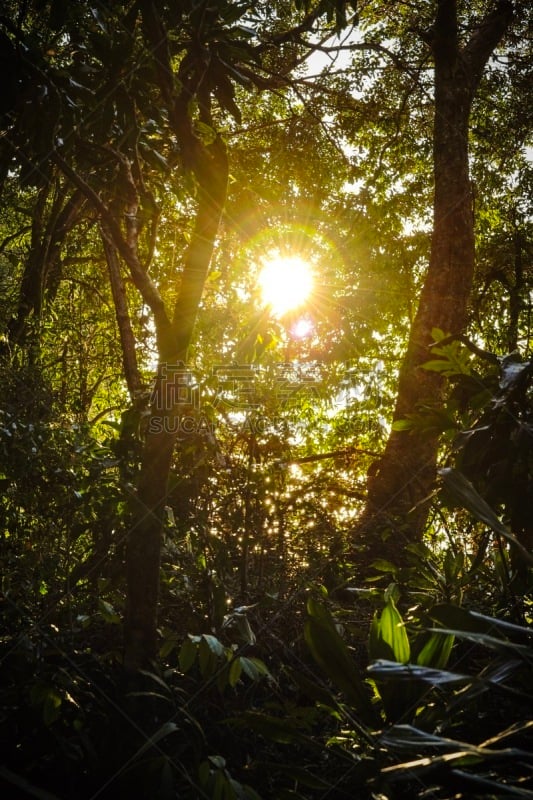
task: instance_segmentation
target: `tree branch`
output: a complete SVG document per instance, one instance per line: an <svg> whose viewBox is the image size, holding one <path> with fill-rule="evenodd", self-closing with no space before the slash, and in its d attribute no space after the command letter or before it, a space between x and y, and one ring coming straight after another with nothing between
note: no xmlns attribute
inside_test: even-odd
<svg viewBox="0 0 533 800"><path fill-rule="evenodd" d="M463 49L463 56L467 63L472 80L471 86L475 90L481 79L484 68L491 55L504 35L512 21L514 14L513 4L508 0L499 0L495 9L486 15Z"/></svg>
<svg viewBox="0 0 533 800"><path fill-rule="evenodd" d="M163 348L167 350L171 334L171 324L165 308L164 302L157 287L143 267L136 252L124 237L120 225L116 220L111 211L89 184L64 160L56 150L52 152L51 159L85 196L94 207L105 224L116 248L127 265L133 282L140 293L144 301L153 313L158 341Z"/></svg>

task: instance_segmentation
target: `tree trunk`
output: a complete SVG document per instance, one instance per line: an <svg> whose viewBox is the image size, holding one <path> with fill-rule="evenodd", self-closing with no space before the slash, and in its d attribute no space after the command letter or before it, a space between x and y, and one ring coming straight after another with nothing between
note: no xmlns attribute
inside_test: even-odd
<svg viewBox="0 0 533 800"><path fill-rule="evenodd" d="M110 283L121 344L124 373L130 397L133 402L137 399L142 389L142 382L138 367L135 345L135 337L131 322L125 286L122 278L117 251L113 243L111 234L102 221L101 230L101 235L108 268Z"/></svg>
<svg viewBox="0 0 533 800"><path fill-rule="evenodd" d="M446 334L458 334L465 328L474 268L474 221L468 162L468 136L471 105L486 62L508 27L512 16L511 4L501 3L483 20L466 45L459 47L459 27L455 0L439 0L433 32L434 80L435 98L433 140L434 187L434 222L429 266L400 372L394 421L442 402L443 380L439 374L425 370L422 365L431 358L432 328L439 328ZM427 519L428 507L427 498L434 485L439 436L413 431L391 431L383 456L369 470L367 503L355 533L355 545L363 544L363 551L356 557L364 568L378 557L402 564L405 545L421 539Z"/></svg>
<svg viewBox="0 0 533 800"><path fill-rule="evenodd" d="M8 328L8 337L11 344L24 342L28 324L28 319L32 313L37 320L41 317L45 296L50 304L55 298L61 277L61 249L66 237L79 221L84 201L82 193L76 190L70 198L66 199L67 193L65 187L55 186L55 195L47 215L47 205L50 201L52 186L48 184L39 191L33 211L31 231L31 245L22 278L16 316L10 322Z"/></svg>
<svg viewBox="0 0 533 800"><path fill-rule="evenodd" d="M160 365L153 394L151 415L146 436L140 475L134 506L133 524L129 534L126 561L127 589L127 603L125 621L124 666L130 673L149 666L157 657L157 618L162 531L164 510L167 497L167 485L178 428L176 422L179 414L190 410L190 405L177 400L175 390L181 385L173 382L187 375L186 361L201 298L226 197L228 172L226 147L220 138L213 146L200 174L199 201L195 227L185 262L172 325L172 339L159 342Z"/></svg>

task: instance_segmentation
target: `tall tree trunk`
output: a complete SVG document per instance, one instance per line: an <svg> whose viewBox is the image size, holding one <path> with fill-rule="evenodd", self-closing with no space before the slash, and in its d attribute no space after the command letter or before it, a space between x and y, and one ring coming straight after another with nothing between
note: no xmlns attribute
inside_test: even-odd
<svg viewBox="0 0 533 800"><path fill-rule="evenodd" d="M129 534L126 563L127 585L127 603L125 621L124 666L131 673L150 665L157 656L157 620L162 529L164 509L167 497L167 486L177 434L176 420L179 413L187 410L185 404L176 403L173 382L186 376L186 361L201 298L227 193L228 166L225 146L221 138L211 147L211 153L197 175L199 182L199 201L195 227L186 258L172 324L172 336L158 342L160 360L156 382L152 398L152 409L146 437L140 476L135 500L133 524Z"/></svg>
<svg viewBox="0 0 533 800"><path fill-rule="evenodd" d="M487 15L464 46L460 47L456 0L439 0L431 44L434 60L434 119L433 142L434 184L434 222L429 266L400 372L394 420L399 420L425 407L440 404L444 382L439 374L425 370L422 365L431 358L432 328L439 328L447 334L458 334L465 328L474 268L474 221L468 162L468 136L471 105L486 63L507 29L512 17L512 4L503 2ZM363 551L358 557L363 567L379 556L401 564L404 546L421 538L427 518L427 498L434 484L438 443L438 436L415 432L393 431L390 435L384 453L369 471L367 504L355 532L355 545L363 544Z"/></svg>

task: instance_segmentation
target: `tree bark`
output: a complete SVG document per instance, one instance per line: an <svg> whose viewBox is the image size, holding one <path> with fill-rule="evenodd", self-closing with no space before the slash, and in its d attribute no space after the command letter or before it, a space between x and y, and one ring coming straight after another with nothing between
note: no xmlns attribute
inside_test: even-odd
<svg viewBox="0 0 533 800"><path fill-rule="evenodd" d="M135 345L135 337L131 323L126 292L120 269L120 265L117 252L109 232L105 227L105 223L102 223L101 233L104 250L106 258L118 329L121 343L122 357L126 381L131 400L135 401L142 389L142 382L138 367Z"/></svg>
<svg viewBox="0 0 533 800"><path fill-rule="evenodd" d="M466 45L460 47L456 0L438 0L432 44L434 60L434 118L433 141L434 193L433 230L429 265L400 373L393 420L399 420L442 402L443 380L439 374L425 370L422 365L431 358L432 328L439 328L447 334L460 334L465 327L474 270L474 221L468 162L469 117L473 99L487 61L504 34L512 18L512 5L504 1L485 17ZM383 455L369 470L367 504L355 531L355 545L364 545L357 557L362 567L367 568L375 558L386 558L396 563L403 563L405 545L421 539L427 519L429 494L434 486L439 436L415 431L396 431L392 430Z"/></svg>
<svg viewBox="0 0 533 800"><path fill-rule="evenodd" d="M172 382L180 368L186 370L186 361L201 298L213 251L227 192L228 168L225 144L218 138L209 153L205 152L202 170L197 172L199 185L196 223L186 257L172 323L172 337L159 347L160 364L152 399L151 415L146 435L140 475L134 505L133 524L129 534L126 560L127 598L125 621L124 665L127 671L134 672L151 665L157 655L157 621L161 548L164 509L167 497L167 486L177 434L176 416L187 409L181 402L176 408Z"/></svg>
<svg viewBox="0 0 533 800"><path fill-rule="evenodd" d="M61 249L66 237L79 221L84 201L83 195L77 190L67 199L67 188L55 185L55 197L51 198L52 184L48 184L39 190L33 212L31 228L31 243L22 278L16 315L8 324L8 337L11 344L24 341L30 315L38 319L41 315L45 297L50 304L55 297L61 277ZM47 213L47 206L50 202L51 206Z"/></svg>

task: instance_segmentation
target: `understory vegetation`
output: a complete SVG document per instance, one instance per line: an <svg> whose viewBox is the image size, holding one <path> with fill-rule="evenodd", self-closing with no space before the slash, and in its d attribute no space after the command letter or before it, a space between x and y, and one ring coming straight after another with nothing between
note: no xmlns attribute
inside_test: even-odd
<svg viewBox="0 0 533 800"><path fill-rule="evenodd" d="M80 2L6 2L0 16L0 60L7 87L0 108L0 788L9 800L187 800L435 800L533 798L533 422L531 148L531 11L519 2L298 2ZM456 143L437 111L453 82L471 103ZM306 298L292 300L290 273L303 265L313 280ZM265 302L261 269L273 261L282 266ZM460 246L448 241L458 213L464 228ZM460 291L462 246L473 274ZM468 198L453 183L463 177Z"/></svg>

